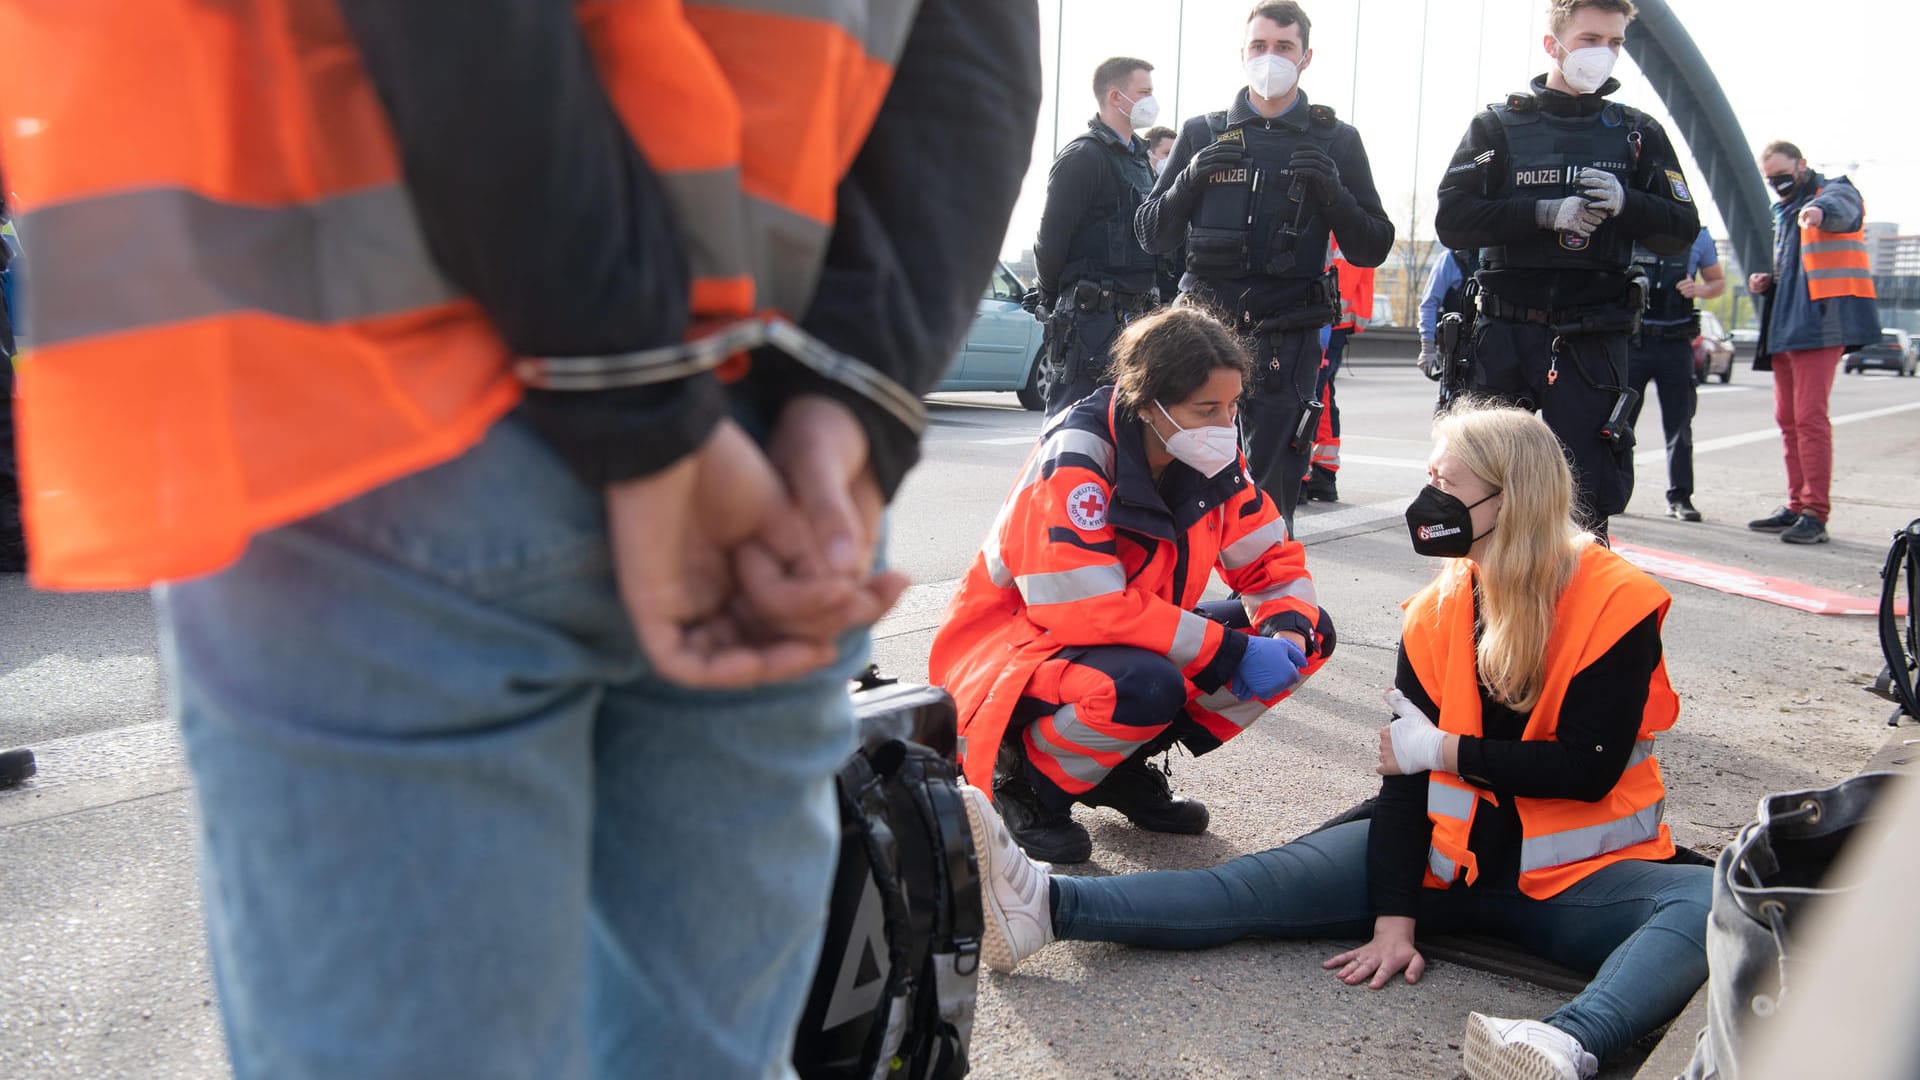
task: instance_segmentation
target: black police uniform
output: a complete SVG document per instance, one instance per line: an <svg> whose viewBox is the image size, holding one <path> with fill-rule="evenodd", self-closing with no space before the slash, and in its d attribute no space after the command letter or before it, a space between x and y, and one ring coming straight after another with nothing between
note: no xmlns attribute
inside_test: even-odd
<svg viewBox="0 0 1920 1080"><path fill-rule="evenodd" d="M1643 301L1630 270L1635 241L1660 254L1685 253L1699 230L1698 218L1684 174L1664 130L1648 115L1606 99L1620 84L1611 78L1594 94L1572 95L1546 88L1544 74L1533 79L1531 94L1517 94L1475 116L1441 184L1434 228L1447 248L1479 248L1481 268L1476 274L1479 314L1473 333L1467 389L1505 399L1540 413L1572 457L1581 521L1605 536L1606 518L1625 509L1633 482L1627 347ZM1620 179L1625 192L1622 210L1584 239L1543 230L1535 222L1535 202L1578 194L1575 173L1578 168L1601 168Z"/></svg>
<svg viewBox="0 0 1920 1080"><path fill-rule="evenodd" d="M1692 342L1700 333L1700 317L1692 300L1677 293L1676 285L1692 276L1692 246L1680 255L1660 255L1637 245L1633 263L1647 278L1647 302L1640 329L1630 345L1629 384L1640 396L1633 408L1631 420L1637 422L1648 382L1653 381L1658 397L1666 446L1669 482L1666 497L1669 504L1690 503L1694 485L1691 424L1697 405Z"/></svg>
<svg viewBox="0 0 1920 1080"><path fill-rule="evenodd" d="M1043 380L1047 416L1052 416L1109 381L1110 350L1128 319L1153 308L1157 259L1142 249L1131 228L1135 212L1154 184L1145 141L1133 137L1124 142L1097 116L1089 122L1089 131L1070 141L1057 156L1050 171L1046 201L1034 250L1042 311L1037 314L1047 322L1048 369Z"/></svg>
<svg viewBox="0 0 1920 1080"><path fill-rule="evenodd" d="M1338 319L1339 299L1334 275L1328 269L1329 233L1338 233L1346 260L1358 267L1378 267L1391 251L1395 229L1383 211L1359 133L1324 107L1311 106L1303 93L1283 115L1269 119L1253 110L1243 87L1230 110L1187 120L1156 188L1135 219L1141 244L1155 254L1186 247L1182 293L1213 308L1254 342L1255 372L1241 412L1245 452L1256 482L1275 501L1289 525L1307 469L1317 417L1320 360L1319 329ZM1324 199L1295 173L1291 160L1303 147L1320 151L1338 166L1332 195ZM1236 164L1195 183L1183 175L1195 155L1215 142L1237 143L1242 156Z"/></svg>

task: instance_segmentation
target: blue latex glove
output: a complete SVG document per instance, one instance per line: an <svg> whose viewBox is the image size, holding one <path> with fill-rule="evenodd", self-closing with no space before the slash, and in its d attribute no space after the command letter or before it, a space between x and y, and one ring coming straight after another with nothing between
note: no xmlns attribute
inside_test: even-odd
<svg viewBox="0 0 1920 1080"><path fill-rule="evenodd" d="M1289 639L1250 635L1244 657L1229 682L1229 690L1242 701L1269 697L1292 686L1299 680L1300 670L1308 663L1304 652Z"/></svg>

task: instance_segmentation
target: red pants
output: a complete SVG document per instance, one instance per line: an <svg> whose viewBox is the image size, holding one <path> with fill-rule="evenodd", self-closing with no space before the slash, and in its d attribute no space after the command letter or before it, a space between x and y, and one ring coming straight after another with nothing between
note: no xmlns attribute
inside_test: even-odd
<svg viewBox="0 0 1920 1080"><path fill-rule="evenodd" d="M1807 514L1826 524L1831 514L1830 490L1833 457L1829 402L1842 347L1774 353L1772 357L1776 422L1782 433L1789 493L1787 507L1791 512Z"/></svg>

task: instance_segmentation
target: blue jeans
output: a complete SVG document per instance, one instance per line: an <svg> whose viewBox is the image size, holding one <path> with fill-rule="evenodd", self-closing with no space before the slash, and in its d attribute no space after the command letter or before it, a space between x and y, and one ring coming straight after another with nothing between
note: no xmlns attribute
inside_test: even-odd
<svg viewBox="0 0 1920 1080"><path fill-rule="evenodd" d="M1706 978L1705 925L1711 894L1712 869L1631 860L1606 867L1547 901L1526 897L1515 888L1422 889L1416 923L1423 932L1475 931L1498 936L1559 964L1594 975L1584 992L1544 1019L1575 1036L1587 1050L1604 1060L1676 1015ZM1210 869L1143 873L1104 878L1053 877L1057 896L1055 931L1060 939L1110 941L1155 948L1191 949L1219 945L1249 936L1280 938L1369 938L1373 932L1366 887L1367 821L1354 821Z"/></svg>
<svg viewBox="0 0 1920 1080"><path fill-rule="evenodd" d="M616 597L600 495L585 489L515 416L463 456L256 539L242 560L218 575L158 589L163 646L198 801L205 901L214 972L235 1075L242 1078L786 1077L794 1030L816 965L839 828L830 777L855 743L845 682L868 640L852 634L834 671L747 692L692 692L653 679Z"/></svg>

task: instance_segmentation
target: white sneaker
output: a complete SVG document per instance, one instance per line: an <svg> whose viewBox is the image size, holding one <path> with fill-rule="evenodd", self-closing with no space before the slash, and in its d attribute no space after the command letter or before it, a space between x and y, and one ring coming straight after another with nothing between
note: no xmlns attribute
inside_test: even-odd
<svg viewBox="0 0 1920 1080"><path fill-rule="evenodd" d="M986 916L981 952L988 966L998 972L1012 972L1022 960L1054 940L1048 897L1050 864L1031 860L1015 843L984 792L970 785L961 785L981 879L983 905Z"/></svg>
<svg viewBox="0 0 1920 1080"><path fill-rule="evenodd" d="M1598 1061L1572 1035L1537 1020L1493 1018L1474 1012L1470 1014L1466 1026L1463 1056L1467 1075L1474 1080L1589 1080L1598 1073Z"/></svg>

